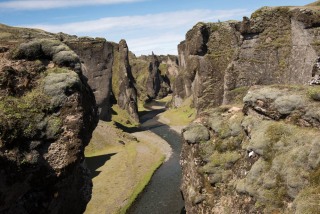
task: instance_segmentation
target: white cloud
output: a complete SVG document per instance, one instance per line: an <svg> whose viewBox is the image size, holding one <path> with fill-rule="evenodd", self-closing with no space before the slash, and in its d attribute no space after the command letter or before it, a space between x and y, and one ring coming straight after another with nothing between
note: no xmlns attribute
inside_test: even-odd
<svg viewBox="0 0 320 214"><path fill-rule="evenodd" d="M10 1L0 2L0 8L5 9L26 10L35 10L50 9L57 8L74 7L81 6L98 5L115 4L128 3L144 1L145 0L29 0L19 1L13 0L15 1Z"/></svg>
<svg viewBox="0 0 320 214"><path fill-rule="evenodd" d="M180 41L184 40L184 34L176 34L173 32L168 32L170 33L166 33L158 35L158 34L140 38L127 39L127 44L128 42L130 50L137 55L142 55L142 54L146 55L151 54L152 50L155 54L160 55L173 54L177 54L177 45Z"/></svg>
<svg viewBox="0 0 320 214"><path fill-rule="evenodd" d="M43 24L35 25L29 25L24 27L39 28L51 32L64 32L70 34L75 34L80 36L105 37L109 40L114 41L118 41L122 38L126 39L130 49L137 54L148 54L153 50L159 54L163 54L168 53L173 54L177 53L176 48L177 44L183 40L186 33L190 28L198 22L201 21L205 22L240 18L245 15L250 15L249 11L242 9L236 9L232 10L199 10L181 11L152 14L131 16L111 17L107 17L95 20L86 21L52 25Z"/></svg>
<svg viewBox="0 0 320 214"><path fill-rule="evenodd" d="M192 23L192 25L200 21L216 21L222 19L231 18L237 16L241 16L245 14L249 14L247 10L240 9L221 11L204 10L200 10L182 11L153 14L142 15L132 16L110 17L103 18L89 21L77 22L55 25L34 25L31 27L43 29L52 32L57 32L61 31L73 34L82 33L86 33L99 32L111 30L117 30L121 29L126 30L142 28L143 29L157 29L159 28L172 29L186 25Z"/></svg>

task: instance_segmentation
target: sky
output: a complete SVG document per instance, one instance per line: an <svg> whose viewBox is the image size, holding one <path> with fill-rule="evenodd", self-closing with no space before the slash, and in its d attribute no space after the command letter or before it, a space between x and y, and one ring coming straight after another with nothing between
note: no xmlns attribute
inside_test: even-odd
<svg viewBox="0 0 320 214"><path fill-rule="evenodd" d="M138 56L142 54L146 55L151 54L152 50L156 54L177 54L177 45L184 40L186 32L190 29L198 22L214 22L230 20L242 20L243 15L250 17L251 13L263 6L286 6L305 5L314 1L312 0L22 0L0 0L0 23L12 26L38 28L54 33L63 32L68 34L80 36L101 37L105 38L109 41L118 42L122 39L126 40L130 50Z"/></svg>

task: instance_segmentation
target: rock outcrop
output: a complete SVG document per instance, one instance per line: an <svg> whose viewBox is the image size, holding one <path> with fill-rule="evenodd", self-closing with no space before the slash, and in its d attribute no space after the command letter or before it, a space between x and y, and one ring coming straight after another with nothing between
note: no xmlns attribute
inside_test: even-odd
<svg viewBox="0 0 320 214"><path fill-rule="evenodd" d="M88 83L93 90L96 100L99 112L99 118L102 120L107 121L111 120L112 114L111 108L113 104L119 104L120 108L126 110L133 119L138 122L139 121L137 109L137 93L134 85L135 81L134 77L132 75L128 57L129 50L125 41L121 40L119 44L107 41L103 38L75 37L60 33L61 34L56 35L59 39L69 46L81 59L81 64L84 76L88 79Z"/></svg>
<svg viewBox="0 0 320 214"><path fill-rule="evenodd" d="M161 78L160 76L159 65L160 64L156 56L152 53L152 56L151 61L149 65L149 75L147 79L146 85L147 91L147 95L149 99L154 99L157 97L160 90Z"/></svg>
<svg viewBox="0 0 320 214"><path fill-rule="evenodd" d="M184 195L187 213L320 213L319 200L320 163L319 154L320 150L319 131L319 90L319 44L320 9L311 5L304 7L264 7L252 14L250 19L245 17L242 22L199 23L188 32L185 40L178 46L179 52L180 73L174 83L174 105L179 105L184 98L192 96L198 112L197 119L189 126L183 130L182 136L184 140L181 156L183 176L181 189Z"/></svg>
<svg viewBox="0 0 320 214"><path fill-rule="evenodd" d="M151 61L149 65L149 75L147 79L146 86L148 99L151 100L157 98L162 98L166 96L167 96L170 91L170 86L168 83L168 79L165 79L161 76L159 68L160 63L157 57L152 53Z"/></svg>
<svg viewBox="0 0 320 214"><path fill-rule="evenodd" d="M175 79L178 74L178 60L176 56L170 55L165 56L163 55L158 56L153 54L147 56L143 55L139 57L137 57L132 54L130 56L130 62L132 69L132 73L136 80L136 86L138 93L139 100L143 102L149 101L153 99L162 98L166 96L172 92L171 85L175 80Z"/></svg>
<svg viewBox="0 0 320 214"><path fill-rule="evenodd" d="M125 40L120 40L119 45L115 45L115 52L117 52L117 61L114 65L113 76L112 78L114 95L120 108L125 109L129 114L135 121L139 122L138 110L137 103L137 91L135 87L135 80L133 76L131 71L131 67L129 63L129 50L127 44Z"/></svg>
<svg viewBox="0 0 320 214"><path fill-rule="evenodd" d="M244 99L244 109L233 106L221 106L201 113L195 123L183 131L184 144L182 149L181 162L183 172L182 189L186 204L187 213L318 213L320 209L319 205L320 183L320 160L319 123L320 119L319 114L320 104L317 98L320 92L319 86L308 87L284 86L256 86L251 88Z"/></svg>
<svg viewBox="0 0 320 214"><path fill-rule="evenodd" d="M56 39L56 35L37 30L16 28L0 25L1 32L0 77L0 213L83 213L90 198L92 185L88 170L85 165L83 152L98 121L98 115L94 95L82 73L81 58L65 44Z"/></svg>
<svg viewBox="0 0 320 214"><path fill-rule="evenodd" d="M178 47L181 72L174 84L174 103L178 106L182 98L193 96L195 106L199 112L207 108L229 103L242 97L251 85L288 84L307 84L312 77L312 70L318 60L319 50L319 9L315 7L309 7L264 7L253 13L250 19L245 17L242 22L233 21L214 23L197 23L186 35L186 39Z"/></svg>
<svg viewBox="0 0 320 214"><path fill-rule="evenodd" d="M111 108L112 104L110 100L111 98L111 90L112 66L114 58L113 44L111 42L107 42L105 39L97 38L95 39L86 37L74 38L67 36L60 38L66 44L80 57L83 74L88 80L88 83L92 89L94 93L98 108L99 112L99 118L106 121L111 120Z"/></svg>

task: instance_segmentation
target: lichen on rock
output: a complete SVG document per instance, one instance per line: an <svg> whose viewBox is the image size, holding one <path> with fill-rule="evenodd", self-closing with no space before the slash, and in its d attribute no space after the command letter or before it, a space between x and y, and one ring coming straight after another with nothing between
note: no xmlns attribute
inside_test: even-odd
<svg viewBox="0 0 320 214"><path fill-rule="evenodd" d="M320 159L318 153L320 148L319 137L319 125L307 115L308 109L319 108L317 101L310 98L308 94L310 86L275 86L257 86L250 88L244 99L244 108L228 106L222 106L200 113L196 121L201 122L197 126L206 129L210 134L211 138L195 144L189 143L190 137L183 132L184 141L181 157L181 162L183 174L182 185L182 191L185 198L187 211L194 213L209 213L213 210L218 213L226 209L233 213L241 212L252 213L288 212L293 213L300 213L303 208L309 211L316 212L320 209L314 202L319 200L319 190L318 186ZM203 198L200 202L195 203L195 196ZM193 130L194 125L190 125L186 130ZM189 187L193 187L194 193L190 194ZM290 101L296 98L296 102ZM317 117L315 113L313 118Z"/></svg>
<svg viewBox="0 0 320 214"><path fill-rule="evenodd" d="M97 123L97 112L94 95L82 74L79 56L72 51L68 46L57 40L52 34L25 29L25 31L30 31L34 38L29 42L18 34L14 35L17 43L8 45L8 51L0 54L1 63L0 68L0 161L1 168L0 177L0 213L82 213L91 197L91 182L89 173L84 163L83 149L89 142L92 133ZM16 30L8 27L1 27L11 32ZM42 38L44 33L48 39ZM24 29L20 29L20 34Z"/></svg>

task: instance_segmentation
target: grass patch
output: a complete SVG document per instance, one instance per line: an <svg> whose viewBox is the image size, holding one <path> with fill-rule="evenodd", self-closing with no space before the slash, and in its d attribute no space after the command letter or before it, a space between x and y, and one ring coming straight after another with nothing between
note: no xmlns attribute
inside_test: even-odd
<svg viewBox="0 0 320 214"><path fill-rule="evenodd" d="M125 214L128 209L132 204L138 196L143 190L149 182L151 180L152 176L157 169L161 166L165 159L165 158L164 154L159 161L154 163L154 165L150 168L149 172L147 172L137 185L134 190L128 201L128 203L122 208L117 212L120 214Z"/></svg>
<svg viewBox="0 0 320 214"><path fill-rule="evenodd" d="M156 169L161 165L164 160L164 155L160 152L158 148L151 143L142 141L138 141L132 136L118 129L110 122L100 121L96 129L93 134L92 140L86 148L85 153L88 163L90 161L97 165L90 169L93 175L93 189L92 198L87 207L85 213L92 214L98 214L107 212L110 213L125 213L127 209L131 206L135 199L148 183ZM100 161L98 165L95 162ZM124 143L119 143L120 140Z"/></svg>
<svg viewBox="0 0 320 214"><path fill-rule="evenodd" d="M125 127L130 128L139 126L139 123L138 123L131 118L127 111L122 109L117 105L113 105L112 108L113 112L112 117L112 121L113 121L120 124Z"/></svg>
<svg viewBox="0 0 320 214"><path fill-rule="evenodd" d="M320 101L320 86L313 86L308 88L308 92L307 92L309 97L314 100L316 101Z"/></svg>
<svg viewBox="0 0 320 214"><path fill-rule="evenodd" d="M170 120L169 126L170 125L186 125L188 124L195 119L196 113L196 112L195 108L192 108L192 97L190 97L186 99L180 107L172 109L170 109L163 113L163 116L168 119Z"/></svg>

